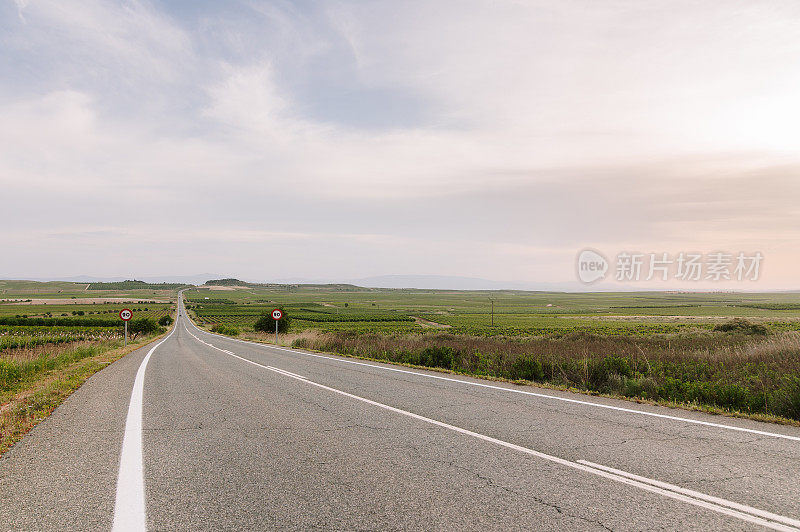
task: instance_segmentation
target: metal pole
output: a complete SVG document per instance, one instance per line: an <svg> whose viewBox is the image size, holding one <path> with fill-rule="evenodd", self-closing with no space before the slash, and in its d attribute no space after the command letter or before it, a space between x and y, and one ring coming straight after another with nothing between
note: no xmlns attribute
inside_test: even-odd
<svg viewBox="0 0 800 532"><path fill-rule="evenodd" d="M128 321L125 321L125 341L124 345L127 346L128 338Z"/></svg>
<svg viewBox="0 0 800 532"><path fill-rule="evenodd" d="M279 344L278 343L278 320L275 320L275 345Z"/></svg>

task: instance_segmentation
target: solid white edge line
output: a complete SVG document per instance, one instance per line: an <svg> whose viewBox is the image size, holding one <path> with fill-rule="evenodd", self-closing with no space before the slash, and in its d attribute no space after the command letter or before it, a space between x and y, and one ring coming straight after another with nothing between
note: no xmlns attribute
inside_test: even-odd
<svg viewBox="0 0 800 532"><path fill-rule="evenodd" d="M260 364L234 354L232 356L249 363L334 393L338 394L402 415L462 434L562 465L670 498L771 529L783 531L796 532L800 529L785 523L793 522L793 519L762 511L748 506L688 490L684 490L701 496L699 498L682 492L683 488L664 483L663 484L679 490L661 488L658 481L641 477L634 479L627 475L605 471L604 466L588 465L580 461L575 462L554 456L459 427L362 397L303 378L277 368ZM187 330L197 340L222 352L227 351L202 341ZM773 516L772 520L762 518L761 514ZM720 503L711 502L712 498Z"/></svg>
<svg viewBox="0 0 800 532"><path fill-rule="evenodd" d="M481 383L466 381L458 379L436 375L431 375L414 371L382 366L348 359L344 356L336 357L305 352L297 349L291 349L260 343L247 341L220 335L199 329L193 322L192 326L201 332L225 339L259 347L279 350L311 357L321 358L338 362L364 366L383 370L420 376L432 379L441 380L508 392L571 403L636 414L716 428L748 433L800 442L800 437L723 424L656 413L569 398Z"/></svg>
<svg viewBox="0 0 800 532"><path fill-rule="evenodd" d="M730 501L720 498L657 480L651 479L606 466L598 464L585 460L577 460L578 463L602 470L617 475L653 485L657 487L676 492L698 499L704 500L711 503L724 506L770 520L780 522L790 526L800 528L800 520L794 519Z"/></svg>
<svg viewBox="0 0 800 532"><path fill-rule="evenodd" d="M169 335L153 346L141 362L137 371L132 391L125 425L116 490L116 495L112 530L115 532L142 531L146 530L146 508L144 486L144 473L142 443L143 405L143 392L145 373L147 365L151 356L157 348L171 337L177 329L177 322Z"/></svg>

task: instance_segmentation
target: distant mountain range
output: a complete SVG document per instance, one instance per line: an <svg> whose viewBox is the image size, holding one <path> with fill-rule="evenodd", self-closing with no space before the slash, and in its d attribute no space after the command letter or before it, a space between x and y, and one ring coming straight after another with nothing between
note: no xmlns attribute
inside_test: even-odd
<svg viewBox="0 0 800 532"><path fill-rule="evenodd" d="M585 290L585 286L577 282L553 283L542 282L538 283L521 282L496 281L480 278L453 276L431 275L385 275L349 280L350 283L367 287L394 288L440 289L453 290L515 290L538 291L572 291Z"/></svg>
<svg viewBox="0 0 800 532"><path fill-rule="evenodd" d="M346 284L368 288L466 290L506 290L560 292L607 292L630 291L663 291L669 288L652 288L612 283L601 283L587 286L578 281L558 282L498 281L480 278L461 276L427 275L383 275L359 278L303 278L297 277L270 279L238 278L246 283L259 284ZM231 278L234 276L209 273L192 275L136 276L136 279L149 283L179 283L201 285L210 280ZM41 281L59 281L85 283L92 282L118 282L127 280L132 277L99 277L83 275L79 276L56 278L36 278L28 280ZM699 288L695 290L680 289L682 291L710 291ZM791 290L769 290L773 291L793 291ZM21 279L24 277L7 277Z"/></svg>
<svg viewBox="0 0 800 532"><path fill-rule="evenodd" d="M135 276L136 279L147 283L172 283L195 284L201 284L210 279L217 279L224 276L216 274L196 274L198 275L182 276L167 275L163 276L144 276L146 277ZM130 276L124 277L109 277L89 276L83 275L81 276L55 278L35 278L29 279L35 281L56 281L82 283L99 282L120 282L134 278Z"/></svg>
<svg viewBox="0 0 800 532"><path fill-rule="evenodd" d="M575 292L587 290L587 286L577 281L571 282L544 282L498 281L472 277L433 275L384 275L370 277L347 279L317 279L287 278L274 280L278 283L307 284L344 283L371 288L403 288L426 289L459 290L506 290ZM619 286L605 288L593 286L592 290L603 291L621 290Z"/></svg>
<svg viewBox="0 0 800 532"><path fill-rule="evenodd" d="M246 282L257 283L294 284L349 284L371 288L397 288L460 290L515 290L538 291L585 291L587 287L577 282L545 283L495 281L481 278L437 275L384 275L370 277L346 279L324 278L301 278L297 277L273 279L241 279ZM150 283L183 283L200 285L210 280L223 279L231 276L209 273L190 275L138 276L135 279ZM95 282L122 282L132 277L106 277L82 275L69 277L51 278L35 278L30 280L41 281L58 281L84 283Z"/></svg>

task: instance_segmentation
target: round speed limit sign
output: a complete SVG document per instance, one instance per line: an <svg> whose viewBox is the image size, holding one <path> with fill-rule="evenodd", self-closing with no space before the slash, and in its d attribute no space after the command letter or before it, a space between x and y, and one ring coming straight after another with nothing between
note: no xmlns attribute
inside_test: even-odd
<svg viewBox="0 0 800 532"><path fill-rule="evenodd" d="M277 321L278 320L280 320L283 316L283 312L279 309L274 309L271 314L272 318Z"/></svg>
<svg viewBox="0 0 800 532"><path fill-rule="evenodd" d="M132 311L129 309L124 309L119 312L119 316L123 321L127 321L131 320L132 316Z"/></svg>

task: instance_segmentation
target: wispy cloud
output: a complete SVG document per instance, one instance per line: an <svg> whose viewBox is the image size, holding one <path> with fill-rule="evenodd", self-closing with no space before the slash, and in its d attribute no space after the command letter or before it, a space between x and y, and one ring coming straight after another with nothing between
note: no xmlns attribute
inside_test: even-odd
<svg viewBox="0 0 800 532"><path fill-rule="evenodd" d="M14 1L0 24L0 184L8 196L0 242L26 250L0 267L0 275L115 274L120 261L105 257L103 245L121 255L143 242L154 252L129 261L153 272L172 268L240 272L252 279L274 274L326 277L334 270L347 277L400 273L458 273L487 278L558 281L571 278L572 250L588 245L610 249L762 249L784 265L793 263L800 215L792 200L798 196L800 108L794 89L800 81L800 9L795 2L740 2L735 9L715 4L622 1L609 4L574 2L322 2L311 4L272 2L171 7L145 2ZM769 286L791 284L788 267L777 267ZM268 256L281 256L282 266L268 273L259 266ZM226 249L230 256L202 251L206 247ZM161 256L180 252L183 262Z"/></svg>

